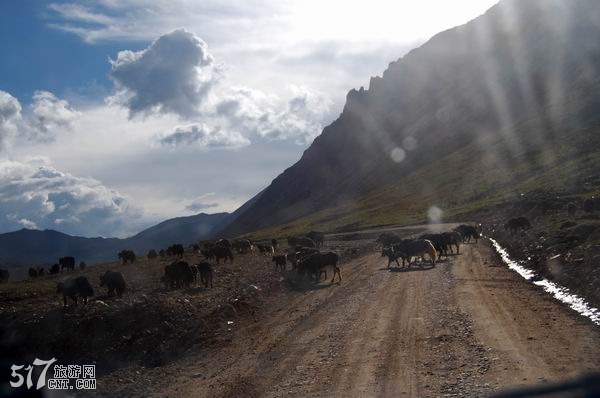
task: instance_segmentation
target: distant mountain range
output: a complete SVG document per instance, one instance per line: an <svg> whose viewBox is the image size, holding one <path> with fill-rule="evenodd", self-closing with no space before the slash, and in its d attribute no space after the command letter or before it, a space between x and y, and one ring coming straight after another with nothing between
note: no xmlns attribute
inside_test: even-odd
<svg viewBox="0 0 600 398"><path fill-rule="evenodd" d="M317 137L298 162L283 172L259 195L239 211L222 233L233 236L263 229L263 235L304 231L314 228L332 231L386 224L419 222L446 217L455 217L533 192L547 194L596 192L600 187L600 0L504 0L473 21L441 33L389 66L381 77L372 78L368 88L349 91L343 113Z"/></svg>
<svg viewBox="0 0 600 398"><path fill-rule="evenodd" d="M144 255L151 249L158 250L174 243L190 244L209 237L216 227L220 227L228 218L231 214L227 213L208 214L202 213L197 215L166 220L131 237L123 239L111 238L89 238L72 236L53 230L46 230L42 231L25 229L8 233L0 234L0 264L5 267L50 264L56 263L59 257L70 255L75 257L77 262L84 261L89 264L117 260L117 254L120 250L127 249L133 250L140 255Z"/></svg>

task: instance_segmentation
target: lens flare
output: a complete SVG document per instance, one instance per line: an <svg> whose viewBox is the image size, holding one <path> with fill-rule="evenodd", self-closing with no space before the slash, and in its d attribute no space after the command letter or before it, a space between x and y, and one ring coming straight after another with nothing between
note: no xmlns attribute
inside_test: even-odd
<svg viewBox="0 0 600 398"><path fill-rule="evenodd" d="M414 137L410 136L407 137L402 140L402 145L405 150L410 151L415 150L417 146L417 141Z"/></svg>
<svg viewBox="0 0 600 398"><path fill-rule="evenodd" d="M406 157L406 153L403 148L395 147L391 152L390 156L393 161L397 163L403 162Z"/></svg>
<svg viewBox="0 0 600 398"><path fill-rule="evenodd" d="M428 209L428 218L430 223L440 223L443 215L443 211L438 207L437 206L433 206Z"/></svg>

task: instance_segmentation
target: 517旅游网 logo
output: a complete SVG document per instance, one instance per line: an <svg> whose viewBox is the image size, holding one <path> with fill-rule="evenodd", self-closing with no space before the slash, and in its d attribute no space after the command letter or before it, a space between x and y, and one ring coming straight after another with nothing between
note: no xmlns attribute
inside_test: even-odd
<svg viewBox="0 0 600 398"><path fill-rule="evenodd" d="M49 389L64 390L70 390L74 389L81 390L85 390L96 389L95 369L95 365L64 365L54 364L58 360L55 358L48 360L41 360L36 358L31 365L11 365L12 371L10 385L15 388L25 387L30 390L33 386L33 378L32 373L35 367L41 367L35 388L39 390L45 386ZM53 365L53 378L46 379L49 370Z"/></svg>

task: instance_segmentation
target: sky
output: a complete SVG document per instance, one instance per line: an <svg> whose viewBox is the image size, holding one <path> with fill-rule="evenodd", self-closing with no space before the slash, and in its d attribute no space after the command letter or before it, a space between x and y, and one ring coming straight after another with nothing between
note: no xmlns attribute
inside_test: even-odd
<svg viewBox="0 0 600 398"><path fill-rule="evenodd" d="M26 228L51 229L82 236L128 236L164 219L206 212L233 211L268 185L272 179L296 162L315 137L341 113L348 90L368 85L370 77L381 75L390 62L396 60L437 33L476 18L494 4L495 0L346 1L286 0L116 0L78 1L2 0L0 8L0 233Z"/></svg>

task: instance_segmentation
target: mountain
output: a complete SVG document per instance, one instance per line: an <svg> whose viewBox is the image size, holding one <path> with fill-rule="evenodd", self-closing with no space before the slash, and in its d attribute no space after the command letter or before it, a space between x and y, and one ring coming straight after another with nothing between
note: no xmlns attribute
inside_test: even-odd
<svg viewBox="0 0 600 398"><path fill-rule="evenodd" d="M441 33L390 65L381 77L371 78L368 89L351 90L341 115L317 137L298 162L283 172L257 197L253 198L221 233L232 236L267 228L287 224L288 231L317 227L332 230L397 222L415 222L461 214L531 192L582 192L600 188L599 157L600 108L600 2L593 0L504 0L473 21Z"/></svg>
<svg viewBox="0 0 600 398"><path fill-rule="evenodd" d="M144 253L153 248L161 248L174 243L180 243L189 244L209 237L215 227L225 223L230 215L229 213L221 213L209 214L201 213L192 216L173 218L160 223L124 240L123 244L137 252Z"/></svg>
<svg viewBox="0 0 600 398"><path fill-rule="evenodd" d="M131 237L123 239L111 238L89 238L72 236L53 230L44 231L23 229L13 232L0 234L0 263L4 266L19 266L47 264L54 264L60 257L69 255L75 257L77 261L84 261L88 264L116 260L118 251L125 249L132 249L139 255L145 255L148 250L164 248L169 245L175 243L189 244L209 237L215 228L226 222L230 214L226 213L209 214L201 213L192 216L169 219L145 230Z"/></svg>

